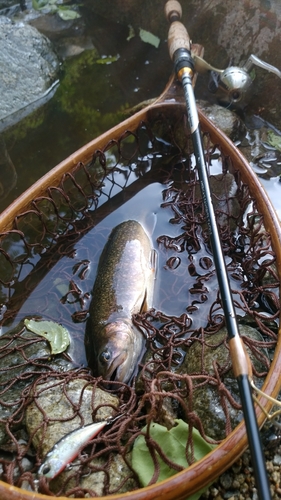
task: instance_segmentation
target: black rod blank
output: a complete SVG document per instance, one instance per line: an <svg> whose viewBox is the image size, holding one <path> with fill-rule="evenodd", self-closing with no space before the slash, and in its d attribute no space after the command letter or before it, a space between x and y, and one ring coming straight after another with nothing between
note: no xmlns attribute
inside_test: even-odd
<svg viewBox="0 0 281 500"><path fill-rule="evenodd" d="M195 158L204 207L206 215L213 255L228 335L230 351L234 373L238 384L248 439L252 460L257 489L260 500L271 500L270 490L263 451L251 392L250 379L252 375L250 361L240 336L224 257L214 210L210 188L207 166L205 160L198 115L192 84L194 69L190 48L190 41L187 31L180 21L181 15L181 7L177 0L169 0L165 6L166 18L171 22L168 38L169 53L174 63L175 71L182 84L184 93L189 124L191 132Z"/></svg>

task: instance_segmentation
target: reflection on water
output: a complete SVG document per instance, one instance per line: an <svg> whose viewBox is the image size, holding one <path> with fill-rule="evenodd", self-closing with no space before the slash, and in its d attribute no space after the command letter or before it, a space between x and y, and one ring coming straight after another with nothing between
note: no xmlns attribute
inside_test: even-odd
<svg viewBox="0 0 281 500"><path fill-rule="evenodd" d="M275 209L280 220L281 220L281 185L280 178L279 176L277 177L272 177L270 180L266 179L260 178L260 180L266 191Z"/></svg>
<svg viewBox="0 0 281 500"><path fill-rule="evenodd" d="M17 181L17 173L14 165L7 150L5 142L2 136L0 134L0 200L5 200L16 185Z"/></svg>

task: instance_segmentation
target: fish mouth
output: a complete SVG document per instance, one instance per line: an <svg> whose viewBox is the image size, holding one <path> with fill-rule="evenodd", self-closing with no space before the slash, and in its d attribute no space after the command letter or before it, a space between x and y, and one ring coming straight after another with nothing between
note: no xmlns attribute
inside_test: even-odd
<svg viewBox="0 0 281 500"><path fill-rule="evenodd" d="M119 355L115 357L107 371L106 376L106 380L122 382L126 382L126 370L124 369L126 364L127 356L126 357L126 352L123 352L119 354Z"/></svg>
<svg viewBox="0 0 281 500"><path fill-rule="evenodd" d="M100 348L98 356L98 373L106 380L114 382L129 383L133 375L136 373L140 356L143 352L143 336L140 331L135 332L130 322L123 318L106 325L104 335L107 339L107 342Z"/></svg>

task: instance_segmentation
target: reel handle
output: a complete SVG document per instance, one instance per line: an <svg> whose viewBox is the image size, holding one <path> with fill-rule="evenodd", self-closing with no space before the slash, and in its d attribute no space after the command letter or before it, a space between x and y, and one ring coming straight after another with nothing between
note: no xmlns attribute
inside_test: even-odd
<svg viewBox="0 0 281 500"><path fill-rule="evenodd" d="M253 54L251 54L243 68L244 69L248 72L250 72L254 65L261 67L261 68L273 73L280 78L281 78L281 71L277 68L268 63L267 63L259 58Z"/></svg>

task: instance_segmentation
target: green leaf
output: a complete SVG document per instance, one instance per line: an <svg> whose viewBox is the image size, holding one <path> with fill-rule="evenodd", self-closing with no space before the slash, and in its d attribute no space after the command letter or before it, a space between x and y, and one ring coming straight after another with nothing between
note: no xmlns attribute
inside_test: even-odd
<svg viewBox="0 0 281 500"><path fill-rule="evenodd" d="M27 329L38 335L43 337L50 343L51 349L51 354L58 354L66 350L70 343L70 338L68 330L61 325L52 321L37 321L30 319L25 319L24 324Z"/></svg>
<svg viewBox="0 0 281 500"><path fill-rule="evenodd" d="M269 130L267 136L267 141L270 145L274 147L278 150L281 151L281 136L276 134L271 130Z"/></svg>
<svg viewBox="0 0 281 500"><path fill-rule="evenodd" d="M129 41L133 38L135 37L135 32L133 27L131 26L133 25L128 25L129 30L129 34L127 38L125 39L128 41Z"/></svg>
<svg viewBox="0 0 281 500"><path fill-rule="evenodd" d="M47 0L32 0L32 6L35 10L39 10L45 7L48 2Z"/></svg>
<svg viewBox="0 0 281 500"><path fill-rule="evenodd" d="M70 9L67 9L62 7L58 7L58 15L65 21L76 19L81 17L79 13L74 10Z"/></svg>
<svg viewBox="0 0 281 500"><path fill-rule="evenodd" d="M118 54L115 56L103 56L95 61L97 65L98 64L110 64L117 61L119 59L120 55Z"/></svg>
<svg viewBox="0 0 281 500"><path fill-rule="evenodd" d="M147 31L140 28L139 33L139 35L142 41L150 44L157 48L159 48L158 47L160 43L160 38Z"/></svg>
<svg viewBox="0 0 281 500"><path fill-rule="evenodd" d="M163 452L170 461L187 469L189 465L186 459L186 446L189 433L189 427L187 423L180 419L176 420L177 425L169 430L165 427L156 423L152 423L150 427L149 435L161 448ZM147 447L145 435L140 435L136 440L132 452L132 466L138 476L142 486L147 486L151 481L154 471L153 461L148 447ZM197 430L193 428L192 435L194 446L194 457L196 461L202 458L211 451L215 447L205 441L201 436ZM156 456L159 464L160 470L157 482L159 482L170 477L178 472L160 458L159 454L156 451ZM204 489L192 496L192 500L198 499ZM141 432L147 433L147 425Z"/></svg>
<svg viewBox="0 0 281 500"><path fill-rule="evenodd" d="M56 4L57 0L32 0L32 5L35 10L40 10L46 13L54 13L56 12L58 8Z"/></svg>

